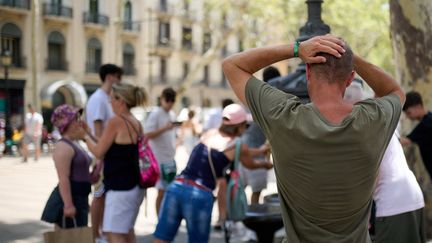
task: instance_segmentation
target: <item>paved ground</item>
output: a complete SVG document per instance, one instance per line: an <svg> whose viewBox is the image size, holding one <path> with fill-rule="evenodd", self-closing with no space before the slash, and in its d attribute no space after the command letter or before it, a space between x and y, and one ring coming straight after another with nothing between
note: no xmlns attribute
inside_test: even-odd
<svg viewBox="0 0 432 243"><path fill-rule="evenodd" d="M40 221L39 219L47 198L57 182L57 177L55 171L54 165L49 155L46 155L37 162L30 159L28 163L21 163L20 158L14 157L6 157L0 158L0 242L20 242L25 243L43 242L42 237L42 233L52 229L52 225ZM155 213L154 204L156 193L156 189L149 189L147 193L147 197L141 207L137 222L135 227L139 242L151 242L152 238L152 234L155 227L157 218ZM186 229L183 223L175 240L179 243L187 242ZM223 242L223 235L218 232L212 232L210 242L214 243ZM272 176L267 190L263 192L264 195L276 192L276 187ZM180 168L184 167L185 161L185 157L180 150L177 157L180 164ZM241 242L242 234L238 233L231 242ZM213 216L213 220L217 220L217 210L214 210ZM240 224L239 231L243 232ZM282 231L276 234L281 235ZM250 194L249 189L246 193Z"/></svg>

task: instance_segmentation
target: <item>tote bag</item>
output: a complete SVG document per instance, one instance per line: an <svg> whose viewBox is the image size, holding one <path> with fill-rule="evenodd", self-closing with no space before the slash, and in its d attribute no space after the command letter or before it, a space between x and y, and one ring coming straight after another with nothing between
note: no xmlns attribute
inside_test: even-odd
<svg viewBox="0 0 432 243"><path fill-rule="evenodd" d="M93 236L92 229L89 227L77 227L73 228L63 229L61 227L60 229L50 232L46 232L43 234L45 243L93 243ZM65 219L63 219L63 224L65 224ZM75 227L76 226L76 222L74 218Z"/></svg>

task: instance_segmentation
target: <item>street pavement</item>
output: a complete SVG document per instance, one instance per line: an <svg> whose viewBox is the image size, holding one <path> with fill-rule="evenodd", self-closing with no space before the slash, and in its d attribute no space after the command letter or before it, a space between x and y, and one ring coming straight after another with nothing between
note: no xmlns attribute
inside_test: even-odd
<svg viewBox="0 0 432 243"><path fill-rule="evenodd" d="M58 182L53 161L50 155L45 155L36 162L31 159L27 163L23 163L20 157L6 157L0 158L0 243L8 242L27 243L43 242L42 233L53 229L53 225L40 221L41 214L47 200L52 190ZM140 212L135 226L138 242L145 243L151 242L153 238L152 234L155 228L157 221L154 204L157 191L153 188L147 190L147 196L140 208ZM187 242L187 233L184 221L179 230L174 242L181 243ZM244 234L245 230L243 226L239 223L235 235L230 242L242 242L245 238ZM276 188L274 176L271 172L270 181L267 189L263 191L263 195L271 194L276 192ZM179 172L185 165L187 160L185 154L181 150L177 153L176 158L179 164ZM212 230L210 243L220 243L224 242L222 233L213 231ZM213 223L218 219L218 210L214 209L212 219ZM252 193L247 187L246 192L248 196ZM279 236L284 233L280 231L275 234Z"/></svg>

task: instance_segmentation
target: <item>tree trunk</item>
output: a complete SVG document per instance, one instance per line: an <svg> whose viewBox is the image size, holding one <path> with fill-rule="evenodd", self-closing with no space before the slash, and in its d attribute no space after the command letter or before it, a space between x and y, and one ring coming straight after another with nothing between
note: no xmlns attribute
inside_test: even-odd
<svg viewBox="0 0 432 243"><path fill-rule="evenodd" d="M394 53L396 68L396 77L406 91L416 90L421 93L426 107L430 109L432 106L432 9L432 0L390 0L390 9L391 31ZM421 186L425 196L426 208L425 214L427 219L427 230L428 238L432 237L432 187L429 176L424 167L417 148L413 147L409 147L405 152L410 167L416 175ZM414 125L405 120L403 124L405 134L411 131Z"/></svg>

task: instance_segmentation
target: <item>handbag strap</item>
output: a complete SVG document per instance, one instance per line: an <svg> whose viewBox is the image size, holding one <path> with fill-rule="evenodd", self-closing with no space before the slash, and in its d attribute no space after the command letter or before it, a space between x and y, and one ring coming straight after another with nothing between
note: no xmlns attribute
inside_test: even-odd
<svg viewBox="0 0 432 243"><path fill-rule="evenodd" d="M66 218L64 215L62 218L62 228L65 228L66 226ZM77 225L75 217L71 217L73 221L74 225L74 228L77 228Z"/></svg>
<svg viewBox="0 0 432 243"><path fill-rule="evenodd" d="M215 183L216 186L217 183L217 178L213 162L211 155L211 149L208 145L207 147L208 151L208 159L209 163L212 173Z"/></svg>
<svg viewBox="0 0 432 243"><path fill-rule="evenodd" d="M235 153L234 166L234 170L238 170L239 165L240 161L241 145L241 140L239 137L237 140L236 138L235 145Z"/></svg>

